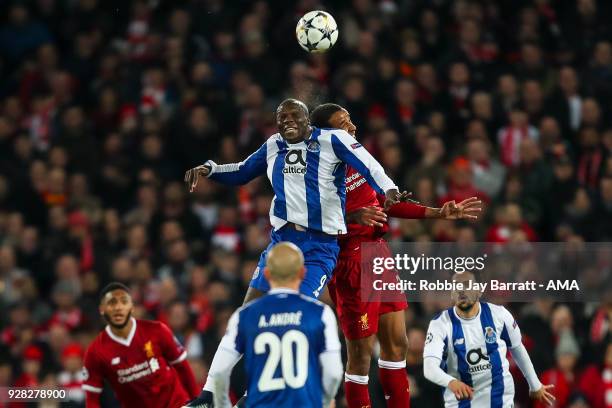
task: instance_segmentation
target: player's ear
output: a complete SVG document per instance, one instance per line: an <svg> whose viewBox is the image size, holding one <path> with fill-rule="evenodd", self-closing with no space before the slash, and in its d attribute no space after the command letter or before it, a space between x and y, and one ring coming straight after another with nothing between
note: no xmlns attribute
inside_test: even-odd
<svg viewBox="0 0 612 408"><path fill-rule="evenodd" d="M299 275L300 280L303 280L305 276L306 272L306 270L305 266L302 266L302 267L299 272L298 277Z"/></svg>
<svg viewBox="0 0 612 408"><path fill-rule="evenodd" d="M263 271L264 275L267 281L268 280L269 282L270 278L270 273L268 267L265 267Z"/></svg>

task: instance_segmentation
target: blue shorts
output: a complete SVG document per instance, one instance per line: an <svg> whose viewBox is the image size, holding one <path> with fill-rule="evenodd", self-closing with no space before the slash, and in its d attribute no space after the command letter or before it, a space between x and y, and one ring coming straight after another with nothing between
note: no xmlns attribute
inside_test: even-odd
<svg viewBox="0 0 612 408"><path fill-rule="evenodd" d="M284 227L276 231L272 230L271 237L271 242L261 256L249 286L259 290L265 293L269 291L270 287L269 283L265 277L263 271L265 267L267 254L275 244L282 241L286 241L296 244L302 251L304 256L306 272L300 287L300 293L311 297L318 298L325 285L330 279L336 264L339 248L336 237L317 232L303 231L298 231L288 227Z"/></svg>

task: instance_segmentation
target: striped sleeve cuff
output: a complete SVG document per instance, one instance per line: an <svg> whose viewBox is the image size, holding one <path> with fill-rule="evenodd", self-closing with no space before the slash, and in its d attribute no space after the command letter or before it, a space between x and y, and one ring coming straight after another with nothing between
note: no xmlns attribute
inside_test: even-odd
<svg viewBox="0 0 612 408"><path fill-rule="evenodd" d="M187 354L185 350L178 358L174 360L169 362L169 365L174 365L183 361L187 358Z"/></svg>
<svg viewBox="0 0 612 408"><path fill-rule="evenodd" d="M96 387L86 384L82 384L82 386L81 388L86 391L97 393L102 393L103 389L98 387Z"/></svg>

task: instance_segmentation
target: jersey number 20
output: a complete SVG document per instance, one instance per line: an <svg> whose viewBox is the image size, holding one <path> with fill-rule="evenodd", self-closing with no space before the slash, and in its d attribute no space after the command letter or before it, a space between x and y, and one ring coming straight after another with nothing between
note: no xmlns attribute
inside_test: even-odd
<svg viewBox="0 0 612 408"><path fill-rule="evenodd" d="M260 392L265 392L285 389L287 386L294 389L304 387L308 374L308 358L309 346L307 337L301 332L296 330L290 330L283 335L282 338L271 332L265 332L260 334L255 338L254 345L254 350L256 354L265 354L268 350L268 356L258 383L258 388ZM280 361L282 378L273 378ZM294 353L294 344L295 346L295 356Z"/></svg>

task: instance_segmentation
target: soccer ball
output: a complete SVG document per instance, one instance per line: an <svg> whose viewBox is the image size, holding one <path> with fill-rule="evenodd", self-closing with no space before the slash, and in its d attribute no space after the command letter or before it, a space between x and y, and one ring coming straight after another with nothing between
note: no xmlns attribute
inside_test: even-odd
<svg viewBox="0 0 612 408"><path fill-rule="evenodd" d="M312 11L305 14L299 21L296 27L296 35L299 45L305 50L312 53L318 53L325 52L331 48L337 41L339 32L336 22L330 14L324 11Z"/></svg>

